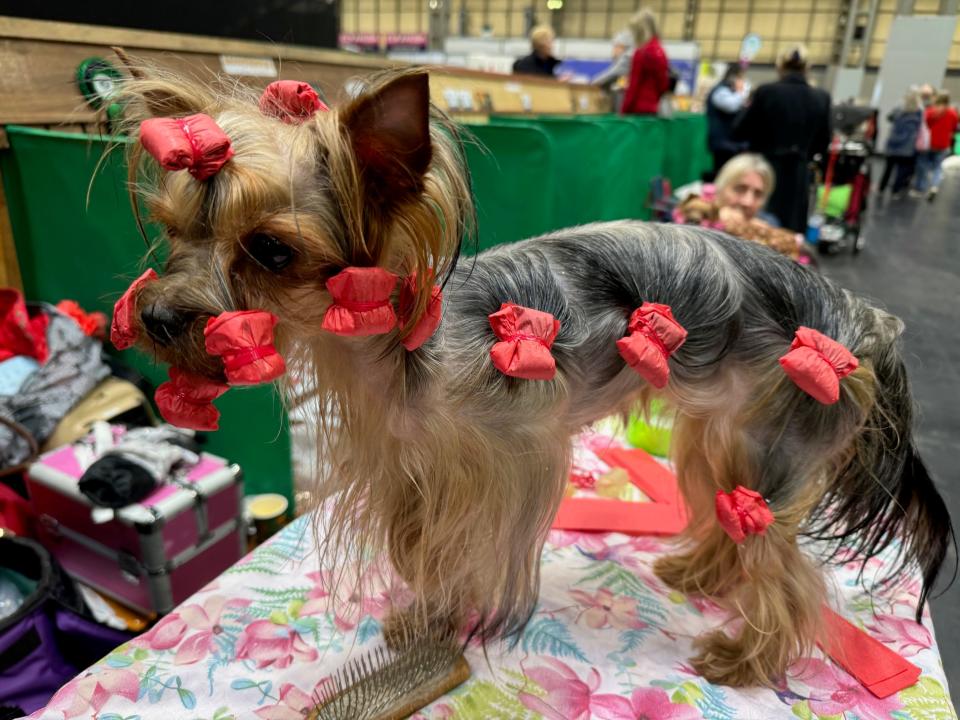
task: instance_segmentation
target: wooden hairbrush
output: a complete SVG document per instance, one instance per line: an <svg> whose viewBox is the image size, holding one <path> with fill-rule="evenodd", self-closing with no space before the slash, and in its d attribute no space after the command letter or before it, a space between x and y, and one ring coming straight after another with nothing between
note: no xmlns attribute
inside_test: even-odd
<svg viewBox="0 0 960 720"><path fill-rule="evenodd" d="M470 669L459 647L450 643L436 642L410 643L401 652L393 653L382 647L376 648L353 660L335 673L319 692L317 706L307 717L311 720L403 720L467 680L470 675Z"/></svg>

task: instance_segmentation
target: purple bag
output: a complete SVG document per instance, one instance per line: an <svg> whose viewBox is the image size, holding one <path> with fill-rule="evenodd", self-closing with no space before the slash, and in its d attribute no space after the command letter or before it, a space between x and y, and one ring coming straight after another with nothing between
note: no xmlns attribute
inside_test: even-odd
<svg viewBox="0 0 960 720"><path fill-rule="evenodd" d="M17 717L10 712L15 708L25 715L44 706L58 689L87 667L133 636L98 623L90 617L75 586L41 545L29 539L0 535L0 567L16 572L36 585L16 611L0 621L0 717Z"/></svg>

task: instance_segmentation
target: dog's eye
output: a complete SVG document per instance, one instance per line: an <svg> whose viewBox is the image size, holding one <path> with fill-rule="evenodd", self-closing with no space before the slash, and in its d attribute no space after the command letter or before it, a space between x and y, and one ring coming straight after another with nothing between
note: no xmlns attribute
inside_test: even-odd
<svg viewBox="0 0 960 720"><path fill-rule="evenodd" d="M267 234L259 233L252 236L247 244L247 250L260 265L272 272L279 272L288 266L294 258L294 249L288 245Z"/></svg>

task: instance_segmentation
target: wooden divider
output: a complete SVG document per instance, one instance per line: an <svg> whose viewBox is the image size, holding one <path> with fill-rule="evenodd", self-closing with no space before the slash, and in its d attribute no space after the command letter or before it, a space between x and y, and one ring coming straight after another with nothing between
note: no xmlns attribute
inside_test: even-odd
<svg viewBox="0 0 960 720"><path fill-rule="evenodd" d="M274 79L300 79L314 84L333 102L343 99L350 81L390 67L401 67L405 64L380 57L292 45L13 18L0 16L0 124L54 125L84 125L96 122L96 113L85 102L76 85L75 73L82 60L97 56L119 64L109 47L121 46L133 56L174 71L202 78L224 73L254 87L262 87ZM467 115L527 112L542 114L596 113L604 111L604 97L597 88L567 84L544 78L510 76L446 67L430 68L433 81L433 101L450 113Z"/></svg>

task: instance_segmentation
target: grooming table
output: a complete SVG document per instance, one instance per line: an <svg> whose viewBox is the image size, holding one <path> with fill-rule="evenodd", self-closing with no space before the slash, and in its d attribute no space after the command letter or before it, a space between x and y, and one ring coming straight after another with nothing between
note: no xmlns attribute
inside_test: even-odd
<svg viewBox="0 0 960 720"><path fill-rule="evenodd" d="M665 539L618 534L552 531L542 559L543 572L540 604L516 647L488 647L489 664L478 646L466 652L473 674L468 682L413 717L422 720L445 718L583 720L591 719L708 720L840 720L944 720L955 717L928 614L920 626L911 619L920 585L919 577L907 577L899 586L867 595L858 579L855 563L836 568L830 576L835 610L922 669L918 684L881 700L820 654L797 662L783 688L737 690L708 684L688 667L692 637L729 619L718 607L664 588L652 572L653 561L670 547ZM382 643L381 623L390 599L403 599L403 590L384 581L360 603L333 605L322 587L310 518L300 518L161 620L153 629L122 647L63 687L45 708L29 717L121 719L301 720L326 677L350 659ZM577 463L589 467L604 464L580 446ZM882 575L883 558L869 563L865 578Z"/></svg>

